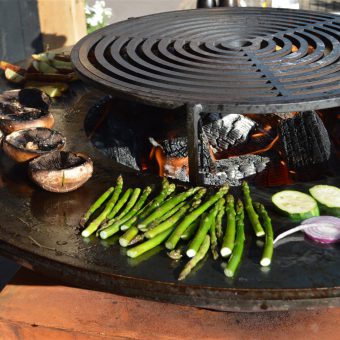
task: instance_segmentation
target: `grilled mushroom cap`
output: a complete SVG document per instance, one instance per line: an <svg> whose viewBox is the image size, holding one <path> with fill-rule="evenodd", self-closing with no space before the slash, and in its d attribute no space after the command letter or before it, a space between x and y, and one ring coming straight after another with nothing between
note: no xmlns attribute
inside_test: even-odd
<svg viewBox="0 0 340 340"><path fill-rule="evenodd" d="M3 143L3 148L6 154L14 160L21 163L32 159L44 154L63 149L67 140L59 132L47 128L37 127L39 128L26 129L13 132L5 137Z"/></svg>
<svg viewBox="0 0 340 340"><path fill-rule="evenodd" d="M57 151L41 156L33 160L29 164L29 169L28 169L30 178L39 186L48 191L61 193L75 190L85 183L92 175L93 171L93 164L91 159L85 154L60 151Z"/></svg>
<svg viewBox="0 0 340 340"><path fill-rule="evenodd" d="M0 128L7 134L21 129L37 127L44 127L51 128L54 124L54 118L52 114L48 112L49 107L51 103L51 99L43 92L37 89L24 89L22 90L18 90L6 91L0 95Z"/></svg>

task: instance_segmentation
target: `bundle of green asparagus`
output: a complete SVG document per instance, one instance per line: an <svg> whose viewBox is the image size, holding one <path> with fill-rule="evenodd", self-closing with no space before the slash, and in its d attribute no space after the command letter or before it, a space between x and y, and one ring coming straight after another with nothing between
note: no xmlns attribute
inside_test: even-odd
<svg viewBox="0 0 340 340"><path fill-rule="evenodd" d="M160 192L152 200L148 199L153 189L150 187L142 188L129 188L123 191L123 177L119 176L115 187L111 187L98 198L80 220L79 224L83 228L82 237L88 237L94 233L104 240L120 232L119 242L122 247L128 247L127 256L134 258L162 244L170 251L168 255L175 260L182 257L180 250L176 247L180 241L187 242L186 255L191 259L186 264L179 276L178 280L183 280L191 271L206 255L210 248L215 261L220 256L230 258L224 271L226 276L233 277L241 261L243 255L245 239L244 224L244 210L245 210L257 236L265 236L265 245L262 258L260 262L262 266L270 266L273 250L273 233L270 219L264 206L259 203L253 203L248 184L243 182L244 204L238 199L235 210L235 199L229 192L228 186L223 186L207 195L207 189L200 187L191 188L182 192L176 192L176 186L164 178ZM260 223L261 218L264 228Z"/></svg>

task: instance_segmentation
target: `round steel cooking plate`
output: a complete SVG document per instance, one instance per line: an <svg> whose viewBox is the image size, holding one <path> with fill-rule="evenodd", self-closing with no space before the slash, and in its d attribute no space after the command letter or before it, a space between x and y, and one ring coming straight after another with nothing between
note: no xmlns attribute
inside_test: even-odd
<svg viewBox="0 0 340 340"><path fill-rule="evenodd" d="M80 77L94 85L119 95L158 106L177 107L188 103L213 104L217 109L242 113L265 113L278 111L301 110L340 106L340 16L307 11L297 11L284 9L234 8L225 9L220 8L163 13L129 20L111 25L87 36L78 42L72 52L72 61Z"/></svg>

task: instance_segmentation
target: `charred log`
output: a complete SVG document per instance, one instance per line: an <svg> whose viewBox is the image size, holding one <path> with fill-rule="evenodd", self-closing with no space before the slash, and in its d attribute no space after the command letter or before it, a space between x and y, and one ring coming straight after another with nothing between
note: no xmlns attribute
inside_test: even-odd
<svg viewBox="0 0 340 340"><path fill-rule="evenodd" d="M329 160L331 153L331 143L326 129L321 119L315 111L306 111L298 114L292 118L282 121L279 127L280 134L282 137L282 143L285 151L285 155L289 168L294 169L301 168L313 165L320 164Z"/></svg>
<svg viewBox="0 0 340 340"><path fill-rule="evenodd" d="M264 157L257 155L245 155L237 157L233 157L226 159L218 160L215 162L216 166L216 173L209 173L211 172L205 174L205 184L210 185L220 185L226 183L232 186L236 186L241 184L242 180L246 179L252 176L262 172L267 166L270 161L269 157Z"/></svg>
<svg viewBox="0 0 340 340"><path fill-rule="evenodd" d="M250 119L242 115L238 114L231 114L223 116L218 113L211 113L206 116L203 121L203 130L206 135L210 145L213 149L214 153L223 151L227 150L231 146L237 145L246 141L252 129L255 127L256 123Z"/></svg>

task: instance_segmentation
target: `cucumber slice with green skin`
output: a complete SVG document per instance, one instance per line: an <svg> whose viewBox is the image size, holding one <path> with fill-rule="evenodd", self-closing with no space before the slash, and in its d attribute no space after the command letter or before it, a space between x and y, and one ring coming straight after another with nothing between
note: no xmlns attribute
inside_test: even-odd
<svg viewBox="0 0 340 340"><path fill-rule="evenodd" d="M285 190L277 193L272 196L272 200L273 204L277 207L279 211L288 216L295 221L300 221L312 217L319 216L319 209L316 201L310 196L301 192L292 190Z"/></svg>
<svg viewBox="0 0 340 340"><path fill-rule="evenodd" d="M317 185L309 189L309 192L318 203L321 211L326 214L333 216L340 217L340 189L334 186L326 185Z"/></svg>

